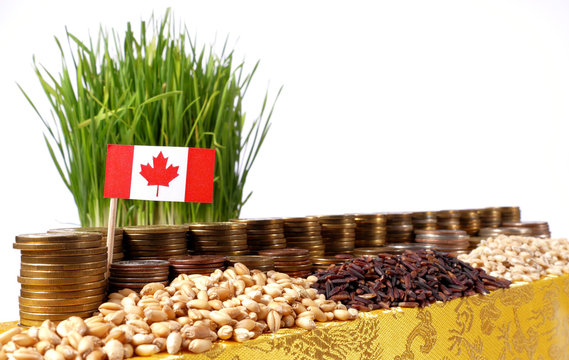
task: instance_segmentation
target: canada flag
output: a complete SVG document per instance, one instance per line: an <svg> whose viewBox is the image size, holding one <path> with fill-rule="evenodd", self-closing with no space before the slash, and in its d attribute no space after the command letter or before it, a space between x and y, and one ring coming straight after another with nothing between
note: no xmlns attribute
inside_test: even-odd
<svg viewBox="0 0 569 360"><path fill-rule="evenodd" d="M213 186L215 155L215 150L183 147L170 147L108 144L107 149L107 155L104 194L105 198L118 198L163 201L196 202L211 203L213 196Z"/></svg>

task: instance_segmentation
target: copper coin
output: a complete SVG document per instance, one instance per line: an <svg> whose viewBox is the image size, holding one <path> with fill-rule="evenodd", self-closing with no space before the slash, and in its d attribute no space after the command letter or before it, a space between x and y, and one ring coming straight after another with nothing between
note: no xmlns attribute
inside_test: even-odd
<svg viewBox="0 0 569 360"><path fill-rule="evenodd" d="M307 265L312 264L312 261L309 259L305 259L307 260L293 261L275 261L274 264L275 267L288 266L294 266Z"/></svg>
<svg viewBox="0 0 569 360"><path fill-rule="evenodd" d="M85 276L74 277L54 278L44 278L28 277L18 276L17 280L20 284L33 285L66 285L81 284L85 283L101 281L105 279L105 274L95 274L97 275Z"/></svg>
<svg viewBox="0 0 569 360"><path fill-rule="evenodd" d="M107 264L106 258L104 261L94 262L88 263L66 264L53 264L49 263L45 264L39 264L31 263L33 264L22 263L20 267L22 271L23 270L53 271L69 271L91 269L98 269L102 267L106 268Z"/></svg>
<svg viewBox="0 0 569 360"><path fill-rule="evenodd" d="M241 240L245 240L247 239L247 235L246 231L236 235L198 235L194 234L191 238L192 239L201 241L216 240L226 241Z"/></svg>
<svg viewBox="0 0 569 360"><path fill-rule="evenodd" d="M227 259L224 257L204 255L187 255L185 256L181 256L173 257L169 258L169 263L172 264L207 264L223 262Z"/></svg>
<svg viewBox="0 0 569 360"><path fill-rule="evenodd" d="M110 267L121 268L136 268L138 267L143 268L151 266L154 267L164 267L169 268L169 262L161 260L125 260L127 261L114 262Z"/></svg>
<svg viewBox="0 0 569 360"><path fill-rule="evenodd" d="M109 278L109 282L113 283L120 282L124 282L139 283L143 282L145 283L154 282L160 282L168 280L168 274L162 276L140 277L124 277L120 276L118 277L114 275L116 274L111 274L111 277Z"/></svg>
<svg viewBox="0 0 569 360"><path fill-rule="evenodd" d="M286 248L288 249L274 250L267 250L259 252L259 255L266 256L270 256L276 259L276 257L283 257L298 256L307 255L308 251L304 249L294 248Z"/></svg>
<svg viewBox="0 0 569 360"><path fill-rule="evenodd" d="M197 229L193 230L190 230L190 236L194 237L205 236L233 236L246 234L246 230L244 229L238 229L216 230L208 230Z"/></svg>

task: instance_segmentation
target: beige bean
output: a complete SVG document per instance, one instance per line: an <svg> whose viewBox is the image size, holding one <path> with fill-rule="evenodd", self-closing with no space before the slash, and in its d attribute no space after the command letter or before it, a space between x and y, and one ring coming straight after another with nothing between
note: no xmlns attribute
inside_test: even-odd
<svg viewBox="0 0 569 360"><path fill-rule="evenodd" d="M250 271L248 267L245 265L241 263L235 263L234 266L234 271L235 271L237 275L250 275Z"/></svg>
<svg viewBox="0 0 569 360"><path fill-rule="evenodd" d="M4 345L5 344L12 339L12 337L22 332L22 328L18 327L14 327L0 334L0 345ZM39 329L38 331L38 337L39 335Z"/></svg>
<svg viewBox="0 0 569 360"><path fill-rule="evenodd" d="M302 316L304 317L298 317L295 322L295 323L297 326L307 330L312 330L317 327L314 321L314 320L307 316Z"/></svg>
<svg viewBox="0 0 569 360"><path fill-rule="evenodd" d="M209 310L212 308L207 300L199 299L195 299L193 300L192 300L187 303L188 309L200 309Z"/></svg>
<svg viewBox="0 0 569 360"><path fill-rule="evenodd" d="M53 349L48 349L44 355L44 359L47 360L65 360L64 355L59 352Z"/></svg>
<svg viewBox="0 0 569 360"><path fill-rule="evenodd" d="M111 324L100 321L91 323L87 324L88 328L87 335L92 335L101 338L105 338L108 334L112 327L112 325Z"/></svg>
<svg viewBox="0 0 569 360"><path fill-rule="evenodd" d="M333 312L334 317L336 320L345 321L350 319L350 315L348 311L347 310L339 309L335 309Z"/></svg>
<svg viewBox="0 0 569 360"><path fill-rule="evenodd" d="M46 353L48 349L49 350L54 348L54 347L49 341L41 340L35 344L35 346L36 350L42 354L42 355Z"/></svg>
<svg viewBox="0 0 569 360"><path fill-rule="evenodd" d="M239 342L243 342L251 339L254 335L254 333L244 328L237 328L239 329L234 329L233 334L233 339Z"/></svg>
<svg viewBox="0 0 569 360"><path fill-rule="evenodd" d="M217 332L218 337L223 340L227 340L231 338L233 335L233 327L229 325L225 325L221 327L220 327Z"/></svg>
<svg viewBox="0 0 569 360"><path fill-rule="evenodd" d="M223 312L217 311L213 311L209 313L209 318L220 326L226 325L230 323L232 319L229 315Z"/></svg>
<svg viewBox="0 0 569 360"><path fill-rule="evenodd" d="M210 340L202 339L194 339L189 343L188 348L188 350L193 353L202 353L207 351L211 349L213 345L211 341Z"/></svg>
<svg viewBox="0 0 569 360"><path fill-rule="evenodd" d="M137 346L143 344L152 344L152 343L155 338L156 337L152 334L135 334L132 338L131 343L135 346Z"/></svg>
<svg viewBox="0 0 569 360"><path fill-rule="evenodd" d="M139 345L134 348L134 353L139 356L150 356L156 354L160 352L160 350L158 346L154 344L141 344L143 345Z"/></svg>
<svg viewBox="0 0 569 360"><path fill-rule="evenodd" d="M108 358L108 360L122 360L124 357L124 348L123 344L119 341L115 339L111 339L103 348L103 352L104 351Z"/></svg>
<svg viewBox="0 0 569 360"><path fill-rule="evenodd" d="M25 333L20 333L15 335L14 335L11 340L12 341L17 345L20 347L29 347L33 345L37 342L37 340Z"/></svg>
<svg viewBox="0 0 569 360"><path fill-rule="evenodd" d="M55 350L63 355L63 356L66 360L70 360L75 359L75 358L78 354L78 353L74 348L69 345L68 345L61 344L56 346Z"/></svg>
<svg viewBox="0 0 569 360"><path fill-rule="evenodd" d="M169 318L167 313L161 310L159 310L145 309L144 313L146 322L150 324L154 323L155 322L160 322L168 320Z"/></svg>
<svg viewBox="0 0 569 360"><path fill-rule="evenodd" d="M142 320L130 320L126 322L126 324L132 327L135 333L140 333L147 334L151 332L150 326L144 321Z"/></svg>
<svg viewBox="0 0 569 360"><path fill-rule="evenodd" d="M167 351L166 350L166 345L167 339L165 338L160 337L156 337L152 343L153 344L159 347L159 352Z"/></svg>
<svg viewBox="0 0 569 360"><path fill-rule="evenodd" d="M159 283L150 283L148 284L147 284L141 289L140 294L142 296L149 295L153 295L156 291L161 290L162 290L166 287L163 284Z"/></svg>
<svg viewBox="0 0 569 360"><path fill-rule="evenodd" d="M45 327L41 325L38 331L38 337L40 341L46 341L55 346L55 345L59 345L61 343L61 339L53 329L52 331L49 327Z"/></svg>
<svg viewBox="0 0 569 360"><path fill-rule="evenodd" d="M92 352L95 348L95 343L92 336L84 336L80 341L77 347L77 350L79 354L83 357L85 357Z"/></svg>
<svg viewBox="0 0 569 360"><path fill-rule="evenodd" d="M115 311L121 310L123 309L122 305L116 303L110 302L105 302L98 307L99 312L104 316L105 316Z"/></svg>
<svg viewBox="0 0 569 360"><path fill-rule="evenodd" d="M166 345L166 349L169 354L176 354L180 352L181 348L182 341L182 337L180 333L176 331L169 334L167 338Z"/></svg>
<svg viewBox="0 0 569 360"><path fill-rule="evenodd" d="M40 360L42 359L42 355L40 353L33 349L29 348L22 348L15 350L12 355L17 360Z"/></svg>
<svg viewBox="0 0 569 360"><path fill-rule="evenodd" d="M134 356L134 349L132 345L133 344L127 343L129 344L124 344L124 358L126 359L130 358Z"/></svg>
<svg viewBox="0 0 569 360"><path fill-rule="evenodd" d="M266 321L268 326L268 327L271 332L275 333L280 329L281 325L281 320L282 318L281 314L274 310L272 310L268 313Z"/></svg>
<svg viewBox="0 0 569 360"><path fill-rule="evenodd" d="M252 331L254 328L256 323L257 322L249 318L245 319L244 319L236 323L235 328L244 328L250 331Z"/></svg>
<svg viewBox="0 0 569 360"><path fill-rule="evenodd" d="M154 323L150 326L152 334L153 334L157 337L161 337L166 338L170 333L170 326L169 322L165 321L161 322L158 322Z"/></svg>
<svg viewBox="0 0 569 360"><path fill-rule="evenodd" d="M103 350L99 348L100 349L96 349L89 353L85 358L85 360L104 360L106 359L106 355L104 351Z"/></svg>
<svg viewBox="0 0 569 360"><path fill-rule="evenodd" d="M74 331L70 331L65 339L67 340L68 344L74 348L76 351L77 349L79 344L82 338L82 337L78 332Z"/></svg>
<svg viewBox="0 0 569 360"><path fill-rule="evenodd" d="M210 336L210 330L211 330L209 326L201 325L193 325L191 326L185 326L181 329L181 333L184 338L191 339L202 339L206 338Z"/></svg>

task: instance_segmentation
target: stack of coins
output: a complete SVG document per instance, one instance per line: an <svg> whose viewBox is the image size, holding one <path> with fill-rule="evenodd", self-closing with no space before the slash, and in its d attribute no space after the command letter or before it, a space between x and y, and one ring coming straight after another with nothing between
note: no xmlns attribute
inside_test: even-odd
<svg viewBox="0 0 569 360"><path fill-rule="evenodd" d="M446 230L460 230L460 221L461 215L459 211L453 210L441 210L436 212L437 220L437 229Z"/></svg>
<svg viewBox="0 0 569 360"><path fill-rule="evenodd" d="M344 215L332 215L320 216L318 217L322 230L322 236L325 247L325 255L346 254L351 254L355 246L355 241L356 235L355 230L356 226L355 221L355 216L346 214Z"/></svg>
<svg viewBox="0 0 569 360"><path fill-rule="evenodd" d="M322 237L321 226L317 217L313 216L308 216L306 217L290 217L284 218L284 231L287 247L308 249L311 258L324 256L325 246Z"/></svg>
<svg viewBox="0 0 569 360"><path fill-rule="evenodd" d="M227 259L228 263L232 266L236 263L241 263L248 267L251 270L255 270L253 269L259 270L264 272L269 271L274 269L274 262L272 257L269 257L257 255L241 255L239 256L228 256Z"/></svg>
<svg viewBox="0 0 569 360"><path fill-rule="evenodd" d="M285 273L293 277L308 277L312 272L312 260L310 260L308 250L295 248L288 248L284 249L265 250L259 251L259 255L267 257L272 257L274 261L274 271Z"/></svg>
<svg viewBox="0 0 569 360"><path fill-rule="evenodd" d="M477 210L460 210L460 230L467 232L471 236L476 235L480 229L480 218Z"/></svg>
<svg viewBox="0 0 569 360"><path fill-rule="evenodd" d="M423 211L421 212L415 212L411 213L412 219L413 230L437 230L437 219L436 212L432 211Z"/></svg>
<svg viewBox="0 0 569 360"><path fill-rule="evenodd" d="M132 226L124 227L124 242L127 253L127 259L132 260L168 260L171 256L183 255L187 255L186 234L189 228L184 225L148 225L144 226Z"/></svg>
<svg viewBox="0 0 569 360"><path fill-rule="evenodd" d="M355 214L356 231L355 248L365 248L385 245L386 240L386 218L385 214Z"/></svg>
<svg viewBox="0 0 569 360"><path fill-rule="evenodd" d="M208 276L217 269L225 270L226 261L226 257L217 255L188 255L184 256L177 256L169 259L170 267L170 272L171 278L174 278L181 274L195 274L206 275Z"/></svg>
<svg viewBox="0 0 569 360"><path fill-rule="evenodd" d="M107 242L108 228L104 227L75 227L71 228L64 228L52 229L48 231L49 233L58 232L95 232L101 234L102 238L103 245L106 246ZM113 247L113 256L112 261L120 261L124 259L123 242L123 229L119 228L115 228L114 242Z"/></svg>
<svg viewBox="0 0 569 360"><path fill-rule="evenodd" d="M542 238L550 238L551 236L549 227L548 222L540 221L526 221L522 222L507 222L503 223L503 227L518 228L528 228L531 232L529 236L537 237Z"/></svg>
<svg viewBox="0 0 569 360"><path fill-rule="evenodd" d="M520 222L521 220L521 212L520 208L516 206L511 206L513 207L500 207L501 215L501 219L502 223L515 222Z"/></svg>
<svg viewBox="0 0 569 360"><path fill-rule="evenodd" d="M279 249L286 248L286 239L284 233L284 222L283 218L265 218L261 219L236 219L232 221L246 225L247 243L250 252L256 252L267 249Z"/></svg>
<svg viewBox="0 0 569 360"><path fill-rule="evenodd" d="M19 299L20 323L24 326L38 326L45 320L60 321L70 316L89 317L98 307L104 299L107 286L105 275L107 268L107 247L102 245L101 235L97 233L41 233L17 235L13 247L21 251L21 268L18 282L22 285Z"/></svg>
<svg viewBox="0 0 569 360"><path fill-rule="evenodd" d="M416 233L415 242L432 245L435 250L446 252L455 256L459 254L467 253L470 245L469 240L469 236L465 231L459 230L418 230Z"/></svg>
<svg viewBox="0 0 569 360"><path fill-rule="evenodd" d="M480 225L481 228L485 228L489 227L493 228L500 227L502 222L501 219L501 212L500 208L496 207L488 207L490 208L479 209Z"/></svg>
<svg viewBox="0 0 569 360"><path fill-rule="evenodd" d="M386 216L386 243L404 243L413 241L413 230L412 213L388 213Z"/></svg>
<svg viewBox="0 0 569 360"><path fill-rule="evenodd" d="M313 258L312 261L312 270L314 271L325 270L331 266L332 265L336 265L344 263L347 259L340 256L341 257L335 256L322 256L324 257Z"/></svg>
<svg viewBox="0 0 569 360"><path fill-rule="evenodd" d="M148 283L156 282L168 285L170 271L169 267L170 263L165 260L127 260L112 263L110 267L109 287L109 291L112 292L127 288L134 290L138 292Z"/></svg>
<svg viewBox="0 0 569 360"><path fill-rule="evenodd" d="M193 254L206 254L223 256L234 255L243 255L248 253L247 235L246 228L246 224L235 222L212 222L208 223L194 223L188 224L189 229L188 234L188 246Z"/></svg>

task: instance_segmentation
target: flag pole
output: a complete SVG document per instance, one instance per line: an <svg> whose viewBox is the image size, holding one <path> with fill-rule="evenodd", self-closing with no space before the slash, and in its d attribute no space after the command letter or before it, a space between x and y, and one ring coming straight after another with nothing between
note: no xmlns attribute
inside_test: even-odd
<svg viewBox="0 0 569 360"><path fill-rule="evenodd" d="M114 244L115 231L116 227L116 218L117 206L118 198L111 198L110 200L109 219L108 223L107 242L107 248L108 252L107 265L106 278L108 279L110 275L110 266L112 262L113 258Z"/></svg>

